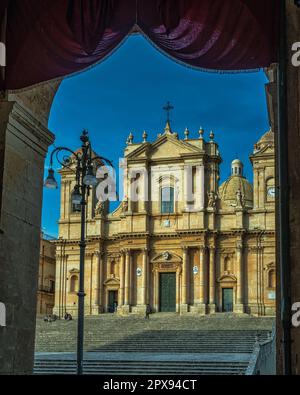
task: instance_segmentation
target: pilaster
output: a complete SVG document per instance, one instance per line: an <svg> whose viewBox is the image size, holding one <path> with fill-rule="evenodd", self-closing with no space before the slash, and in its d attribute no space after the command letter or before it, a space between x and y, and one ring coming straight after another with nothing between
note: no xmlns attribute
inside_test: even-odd
<svg viewBox="0 0 300 395"><path fill-rule="evenodd" d="M181 301L180 312L181 314L189 312L188 311L188 262L188 247L184 246L183 249L182 273L181 297Z"/></svg>
<svg viewBox="0 0 300 395"><path fill-rule="evenodd" d="M216 277L215 279L216 275L215 264L216 266L215 258L215 254L216 250L215 246L210 246L209 249L209 303L208 308L210 313L215 313L216 311L216 304L215 297L216 289L215 291Z"/></svg>
<svg viewBox="0 0 300 395"><path fill-rule="evenodd" d="M236 259L237 281L237 289L236 302L234 305L234 312L239 313L244 313L244 283L243 262L243 247L242 240L238 240L236 244Z"/></svg>

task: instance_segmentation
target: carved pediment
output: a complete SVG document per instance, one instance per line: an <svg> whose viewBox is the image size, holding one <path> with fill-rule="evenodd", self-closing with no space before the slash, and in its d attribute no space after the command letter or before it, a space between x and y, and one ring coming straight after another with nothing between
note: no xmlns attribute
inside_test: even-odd
<svg viewBox="0 0 300 395"><path fill-rule="evenodd" d="M168 263L166 262L180 263L182 262L182 258L178 255L172 252L166 251L163 252L155 256L151 261L153 263Z"/></svg>
<svg viewBox="0 0 300 395"><path fill-rule="evenodd" d="M149 152L149 156L151 159L172 158L177 158L184 155L195 154L199 153L199 149L189 144L182 141L178 141L178 140L174 138L167 137L163 140L161 140L157 143L153 144Z"/></svg>
<svg viewBox="0 0 300 395"><path fill-rule="evenodd" d="M106 286L109 285L119 285L120 283L120 282L119 278L113 277L114 278L109 278L105 280L103 284Z"/></svg>
<svg viewBox="0 0 300 395"><path fill-rule="evenodd" d="M180 273L181 269L181 266L182 258L176 254L172 253L174 252L165 251L164 252L159 254L154 257L151 261L153 267L153 271L159 270L160 271L175 271L179 270Z"/></svg>
<svg viewBox="0 0 300 395"><path fill-rule="evenodd" d="M274 145L270 144L267 145L260 150L254 153L254 155L256 159L260 157L261 156L269 155L270 154L274 155Z"/></svg>
<svg viewBox="0 0 300 395"><path fill-rule="evenodd" d="M162 135L158 140L152 144L143 145L138 147L129 154L128 153L127 159L133 160L138 159L143 159L148 158L152 159L173 158L178 158L185 155L194 155L200 152L198 148L186 142L179 140L172 135Z"/></svg>
<svg viewBox="0 0 300 395"><path fill-rule="evenodd" d="M235 275L227 273L223 273L218 279L217 281L220 282L229 282L227 283L237 282L237 279Z"/></svg>

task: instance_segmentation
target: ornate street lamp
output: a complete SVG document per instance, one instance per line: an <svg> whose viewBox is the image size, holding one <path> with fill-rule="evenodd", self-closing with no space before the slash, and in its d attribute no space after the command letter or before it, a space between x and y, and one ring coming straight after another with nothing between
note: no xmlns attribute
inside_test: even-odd
<svg viewBox="0 0 300 395"><path fill-rule="evenodd" d="M61 152L67 152L73 156L76 162L76 167L75 171L76 177L76 184L72 193L72 203L75 205L80 205L81 217L81 235L79 244L80 248L79 290L77 294L78 296L78 322L77 345L77 374L80 375L83 373L83 351L84 329L84 271L85 249L86 245L85 236L85 227L86 205L90 190L93 186L97 185L97 180L95 176L95 168L101 166L106 162L109 166L113 167L112 162L104 157L94 156L88 134L85 129L80 137L82 143L81 150L75 152L66 147L56 147L52 152L50 158L50 165L47 178L45 179L44 186L47 188L54 189L58 187L57 183L54 176L53 163L53 158L55 153L57 161L64 167L74 171L71 167L71 162L70 155L64 156L62 160L58 157Z"/></svg>

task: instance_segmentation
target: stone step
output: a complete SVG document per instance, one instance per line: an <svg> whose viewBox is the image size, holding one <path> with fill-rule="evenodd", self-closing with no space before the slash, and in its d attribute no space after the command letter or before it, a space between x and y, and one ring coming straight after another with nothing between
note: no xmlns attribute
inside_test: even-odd
<svg viewBox="0 0 300 395"><path fill-rule="evenodd" d="M247 367L248 363L244 362L224 362L194 361L192 362L182 361L99 361L84 361L84 374L127 375L136 375L145 374L150 375L167 374L171 375L188 374L244 374ZM76 366L74 361L44 360L35 360L34 374L76 374Z"/></svg>

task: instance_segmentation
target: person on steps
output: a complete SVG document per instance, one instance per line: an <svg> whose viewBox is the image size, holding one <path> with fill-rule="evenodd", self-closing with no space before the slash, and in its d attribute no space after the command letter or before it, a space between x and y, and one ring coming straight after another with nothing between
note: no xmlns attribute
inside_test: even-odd
<svg viewBox="0 0 300 395"><path fill-rule="evenodd" d="M151 308L149 304L147 304L146 308L145 319L149 319L151 312Z"/></svg>

